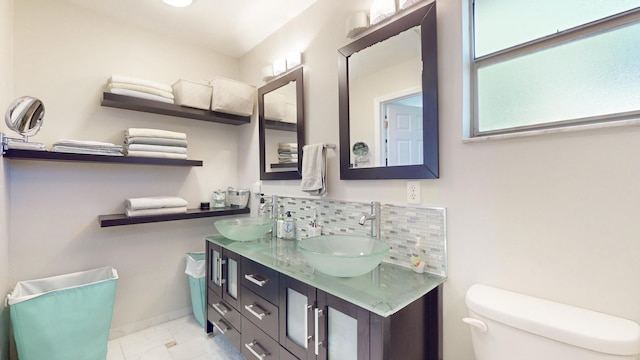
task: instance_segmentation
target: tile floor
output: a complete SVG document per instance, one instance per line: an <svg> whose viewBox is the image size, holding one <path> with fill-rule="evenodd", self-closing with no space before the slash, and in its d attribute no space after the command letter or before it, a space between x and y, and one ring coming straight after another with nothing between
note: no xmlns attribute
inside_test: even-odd
<svg viewBox="0 0 640 360"><path fill-rule="evenodd" d="M232 360L245 360L223 336L206 337L204 331L196 321L193 315L189 315L109 341L108 348L107 360Z"/></svg>

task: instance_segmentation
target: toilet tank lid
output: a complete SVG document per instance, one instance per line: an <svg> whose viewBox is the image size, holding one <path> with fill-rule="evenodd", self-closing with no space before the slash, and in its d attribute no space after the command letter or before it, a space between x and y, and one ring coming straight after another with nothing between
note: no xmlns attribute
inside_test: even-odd
<svg viewBox="0 0 640 360"><path fill-rule="evenodd" d="M466 304L468 309L482 316L515 328L575 346L607 354L618 355L633 355L640 354L640 325L630 320L572 306L491 287L485 285L475 284L466 293Z"/></svg>

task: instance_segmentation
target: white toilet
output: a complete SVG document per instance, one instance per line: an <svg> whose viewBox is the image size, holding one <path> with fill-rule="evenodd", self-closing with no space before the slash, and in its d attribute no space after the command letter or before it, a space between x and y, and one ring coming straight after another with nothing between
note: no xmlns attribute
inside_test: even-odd
<svg viewBox="0 0 640 360"><path fill-rule="evenodd" d="M473 348L477 360L640 360L640 325L630 320L499 289L477 284L472 286L467 292L466 301L470 316L462 320L471 326Z"/></svg>

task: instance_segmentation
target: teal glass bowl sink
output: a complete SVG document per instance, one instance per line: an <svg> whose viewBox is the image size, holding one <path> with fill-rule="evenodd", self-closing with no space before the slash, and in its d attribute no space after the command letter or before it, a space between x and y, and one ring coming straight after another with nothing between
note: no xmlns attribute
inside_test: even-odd
<svg viewBox="0 0 640 360"><path fill-rule="evenodd" d="M226 238L236 241L249 241L258 239L267 233L272 229L273 222L270 218L256 217L237 217L239 218L224 219L213 222L218 232Z"/></svg>
<svg viewBox="0 0 640 360"><path fill-rule="evenodd" d="M350 277L359 276L368 273L381 263L390 248L387 243L370 237L349 235L325 235L321 236L309 238L299 241L298 248L307 261L308 265L313 267L319 271L328 275L339 277Z"/></svg>

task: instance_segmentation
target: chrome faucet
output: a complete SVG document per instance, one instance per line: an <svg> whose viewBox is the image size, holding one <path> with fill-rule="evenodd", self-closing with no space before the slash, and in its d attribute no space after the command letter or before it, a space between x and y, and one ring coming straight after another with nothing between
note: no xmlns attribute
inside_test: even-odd
<svg viewBox="0 0 640 360"><path fill-rule="evenodd" d="M371 221L371 236L377 238L375 239L380 239L380 202L371 202L371 214L365 214L360 218L359 223L360 225L364 226L366 221Z"/></svg>

